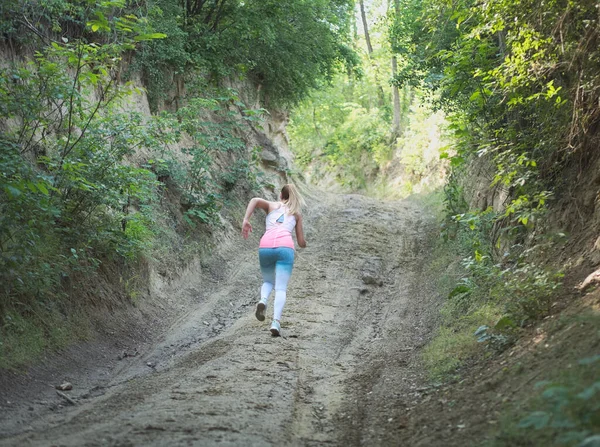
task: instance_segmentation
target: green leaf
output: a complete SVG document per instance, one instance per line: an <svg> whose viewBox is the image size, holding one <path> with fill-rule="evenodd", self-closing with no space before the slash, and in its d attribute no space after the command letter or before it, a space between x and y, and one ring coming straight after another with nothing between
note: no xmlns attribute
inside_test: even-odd
<svg viewBox="0 0 600 447"><path fill-rule="evenodd" d="M591 433L587 430L583 431L571 431L560 434L556 439L556 444L566 444L573 445L574 442L580 442Z"/></svg>
<svg viewBox="0 0 600 447"><path fill-rule="evenodd" d="M126 4L125 0L105 0L100 3L101 6L106 8L108 7L112 7L123 8L127 5Z"/></svg>
<svg viewBox="0 0 600 447"><path fill-rule="evenodd" d="M594 435L587 438L582 442L580 443L578 447L600 447L600 435Z"/></svg>
<svg viewBox="0 0 600 447"><path fill-rule="evenodd" d="M485 325L483 325L479 327L478 328L474 333L473 335L476 336L480 336L486 334L486 333L489 328L489 326Z"/></svg>
<svg viewBox="0 0 600 447"><path fill-rule="evenodd" d="M21 190L18 189L10 185L6 185L5 189L9 195L10 195L13 197L18 197L22 194Z"/></svg>
<svg viewBox="0 0 600 447"><path fill-rule="evenodd" d="M457 286L452 290L448 296L448 298L452 298L458 295L469 293L471 292L471 288L464 284L462 284Z"/></svg>
<svg viewBox="0 0 600 447"><path fill-rule="evenodd" d="M463 164L465 161L463 157L457 155L450 158L450 163L452 167L457 167Z"/></svg>
<svg viewBox="0 0 600 447"><path fill-rule="evenodd" d="M600 354L599 354L579 360L578 363L581 365L589 365L594 363L598 361L600 361Z"/></svg>
<svg viewBox="0 0 600 447"><path fill-rule="evenodd" d="M548 399L556 400L557 399L563 399L567 396L569 392L567 388L563 386L555 386L548 388L542 393L542 397Z"/></svg>
<svg viewBox="0 0 600 447"><path fill-rule="evenodd" d="M134 41L139 42L143 41L147 41L155 39L163 39L167 37L167 35L163 33L151 33L147 34L141 34L134 37Z"/></svg>
<svg viewBox="0 0 600 447"><path fill-rule="evenodd" d="M38 192L38 190L33 182L27 182L26 184L28 188L31 192L36 193Z"/></svg>
<svg viewBox="0 0 600 447"><path fill-rule="evenodd" d="M600 390L600 382L595 382L595 383L588 387L583 391L578 394L577 395L578 398L584 400L588 400L595 396L596 392Z"/></svg>
<svg viewBox="0 0 600 447"><path fill-rule="evenodd" d="M481 262L482 261L484 257L483 256L479 251L480 250L476 250L475 253L475 259L477 262Z"/></svg>
<svg viewBox="0 0 600 447"><path fill-rule="evenodd" d="M43 182L38 182L36 185L40 192L41 192L45 195L49 195L49 192L46 186Z"/></svg>
<svg viewBox="0 0 600 447"><path fill-rule="evenodd" d="M509 328L513 328L517 326L513 319L508 316L503 316L505 317L500 318L494 327L498 330L503 330Z"/></svg>
<svg viewBox="0 0 600 447"><path fill-rule="evenodd" d="M541 411L536 411L531 413L526 417L521 420L518 425L521 428L530 428L541 429L547 426L552 416L549 413Z"/></svg>

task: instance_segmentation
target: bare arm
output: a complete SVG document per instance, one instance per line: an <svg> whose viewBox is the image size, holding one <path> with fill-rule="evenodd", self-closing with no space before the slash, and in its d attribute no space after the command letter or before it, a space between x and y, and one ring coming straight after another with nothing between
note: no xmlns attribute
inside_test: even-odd
<svg viewBox="0 0 600 447"><path fill-rule="evenodd" d="M302 216L300 215L296 215L296 224L295 228L297 241L299 246L302 248L306 248L307 245L304 237L303 226Z"/></svg>
<svg viewBox="0 0 600 447"><path fill-rule="evenodd" d="M256 197L251 199L247 206L246 212L243 220L242 229L242 234L245 240L249 235L252 231L252 227L249 221L252 214L257 207L264 210L268 213L273 206L274 202L270 202L261 198Z"/></svg>

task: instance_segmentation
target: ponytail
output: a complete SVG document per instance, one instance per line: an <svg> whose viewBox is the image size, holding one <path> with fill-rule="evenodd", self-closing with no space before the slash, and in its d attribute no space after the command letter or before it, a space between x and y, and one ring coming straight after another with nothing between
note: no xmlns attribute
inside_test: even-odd
<svg viewBox="0 0 600 447"><path fill-rule="evenodd" d="M281 196L282 202L286 205L288 209L290 214L300 214L303 206L307 205L304 200L298 191L296 187L292 184L287 184L283 186L281 192Z"/></svg>

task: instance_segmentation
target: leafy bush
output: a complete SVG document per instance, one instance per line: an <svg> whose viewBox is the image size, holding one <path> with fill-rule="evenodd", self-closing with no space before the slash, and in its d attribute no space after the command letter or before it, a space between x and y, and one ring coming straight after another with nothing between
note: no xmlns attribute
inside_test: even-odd
<svg viewBox="0 0 600 447"><path fill-rule="evenodd" d="M134 47L135 42L163 36L144 34L148 28L136 16L120 16L114 13L123 3L115 1L92 7L70 9L68 2L55 2L35 13L56 14L76 11L79 18L91 32L110 33L111 37L102 45L82 39L63 39L40 48L32 60L15 62L2 67L0 79L0 103L5 131L0 142L0 164L4 174L0 180L1 216L0 253L1 279L5 286L0 297L0 308L5 312L16 296L29 297L51 296L59 290L60 284L74 272L95 268L102 258L128 244L137 242L125 233L129 208L151 200L155 184L154 176L146 170L124 165L123 161L141 142L140 117L123 115L114 107L133 90L128 86L120 86L116 81L120 54ZM57 25L56 32L63 28Z"/></svg>
<svg viewBox="0 0 600 447"><path fill-rule="evenodd" d="M124 1L110 1L77 7L67 1L42 2L39 12L31 10L29 4L11 6L24 8L20 13L38 15L38 39L44 39L44 34L61 33L75 22L82 27L77 33L38 43L34 58L21 60L17 57L0 68L0 104L2 133L0 140L0 280L0 310L2 343L0 350L6 366L18 364L29 354L34 355L46 347L59 346L65 338L58 333L71 325L69 318L77 310L63 303L69 284L92 276L101 263L131 263L151 250L160 228L156 225L157 203L166 171L180 185L201 183L178 165L164 160L139 167L133 163L133 155L141 148L154 153L170 153L170 145L181 140L183 133L195 129L194 139L211 150L235 151L241 157L244 147L235 135L234 127L226 123L218 130L204 130L204 141L190 116L145 117L138 113L123 111L126 100L140 92L130 84L120 84L121 57L141 42L164 37L151 31L146 21L123 11ZM16 29L9 37L21 44L31 44L31 40L19 37L20 25L9 16L2 15L4 28ZM212 214L218 211L212 191L200 189L198 198L208 205ZM56 21L53 29L43 28ZM202 170L194 165L195 173Z"/></svg>
<svg viewBox="0 0 600 447"><path fill-rule="evenodd" d="M448 258L446 263L457 265L453 270L450 277L439 270L446 267L440 264L433 267L436 271L432 274L438 278L438 287L448 295L441 309L441 329L426 349L425 360L432 375L437 379L451 376L461 364L483 347L492 352L502 351L512 344L521 327L547 313L562 283L562 273L550 267L538 264L545 246L543 238L527 250L520 246L512 246L500 256L495 253L498 248L490 239L498 215L491 209L481 212L468 212L448 216L444 223L441 240L435 257ZM467 204L461 198L461 189L446 188L446 208L463 209Z"/></svg>
<svg viewBox="0 0 600 447"><path fill-rule="evenodd" d="M560 274L542 267L529 250L549 245L544 222L550 201L560 198L570 187L557 179L571 166L590 161L594 146L588 138L595 131L591 125L598 115L597 47L589 44L600 32L595 2L555 2L545 5L544 14L539 15L539 3L506 0L482 4L471 1L452 3L436 0L417 1L401 0L399 13L393 17L389 33L401 66L395 84L421 86L435 92L431 97L446 113L455 143L443 156L450 160L450 174L446 187L449 216L445 231L446 238L462 238L469 247L469 279L488 293L487 300L497 301L515 322L537 317L547 311L548 301L560 283ZM507 200L491 209L476 209L473 184L477 179L473 171L483 165L491 169L479 179L505 194ZM572 159L577 150L583 154L580 162ZM465 301L474 299L476 292Z"/></svg>
<svg viewBox="0 0 600 447"><path fill-rule="evenodd" d="M493 440L487 444L493 446L516 445L529 445L533 442L537 445L574 446L594 446L598 441L598 428L600 424L600 401L598 397L600 386L597 375L597 367L600 357L596 355L580 360L552 380L546 380L535 383L536 395L527 401L521 410L508 412Z"/></svg>

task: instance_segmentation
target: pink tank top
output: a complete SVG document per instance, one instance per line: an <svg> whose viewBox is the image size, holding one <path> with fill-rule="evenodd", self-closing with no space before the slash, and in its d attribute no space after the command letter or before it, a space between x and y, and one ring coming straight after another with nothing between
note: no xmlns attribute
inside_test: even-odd
<svg viewBox="0 0 600 447"><path fill-rule="evenodd" d="M266 230L260 241L259 248L271 248L286 247L294 249L295 247L292 236L292 232L296 225L296 219L294 215L288 214L287 206L283 205L281 207L270 212L266 217Z"/></svg>

